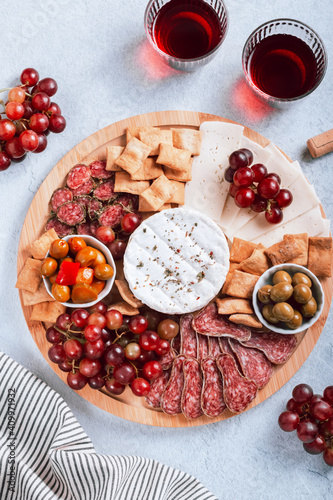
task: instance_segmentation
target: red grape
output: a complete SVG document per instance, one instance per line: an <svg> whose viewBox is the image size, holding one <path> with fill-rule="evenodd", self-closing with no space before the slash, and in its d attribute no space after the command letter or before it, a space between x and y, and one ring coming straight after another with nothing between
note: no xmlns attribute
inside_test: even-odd
<svg viewBox="0 0 333 500"><path fill-rule="evenodd" d="M161 321L161 317L159 313L158 312L153 310L147 309L142 314L147 320L148 321L148 325L147 329L150 330L156 331L159 323Z"/></svg>
<svg viewBox="0 0 333 500"><path fill-rule="evenodd" d="M317 394L313 395L311 399L309 405L310 403L310 410L311 408L314 404L318 402L323 401L323 396L319 395L320 394Z"/></svg>
<svg viewBox="0 0 333 500"><path fill-rule="evenodd" d="M175 337L178 334L179 330L179 324L175 321L169 318L169 319L162 320L158 325L157 332L161 339L166 340L170 340Z"/></svg>
<svg viewBox="0 0 333 500"><path fill-rule="evenodd" d="M242 148L238 150L242 152L247 156L248 160L248 166L252 164L253 160L253 155L252 151L248 150L250 149L245 148Z"/></svg>
<svg viewBox="0 0 333 500"><path fill-rule="evenodd" d="M30 87L37 84L39 80L39 76L38 71L32 68L26 68L21 74L20 79L22 84L26 85Z"/></svg>
<svg viewBox="0 0 333 500"><path fill-rule="evenodd" d="M83 348L79 340L75 339L68 339L63 345L64 350L67 356L70 360L76 360L80 359L83 353Z"/></svg>
<svg viewBox="0 0 333 500"><path fill-rule="evenodd" d="M25 130L20 134L19 138L21 145L25 151L32 151L36 150L39 144L39 141L37 133L31 130Z"/></svg>
<svg viewBox="0 0 333 500"><path fill-rule="evenodd" d="M66 121L64 117L60 114L53 114L50 116L49 123L49 130L54 133L61 133L66 127Z"/></svg>
<svg viewBox="0 0 333 500"><path fill-rule="evenodd" d="M101 226L97 228L95 236L99 240L106 245L110 244L111 243L115 240L115 234L112 228L107 226Z"/></svg>
<svg viewBox="0 0 333 500"><path fill-rule="evenodd" d="M279 175L275 173L270 173L266 175L266 178L272 179L276 181L280 186L281 182L281 179Z"/></svg>
<svg viewBox="0 0 333 500"><path fill-rule="evenodd" d="M325 449L326 447L326 443L324 437L320 435L318 435L315 440L309 443L303 443L303 447L306 452L310 454L314 455L322 453Z"/></svg>
<svg viewBox="0 0 333 500"><path fill-rule="evenodd" d="M87 379L83 374L78 371L74 373L72 371L68 373L67 378L67 383L69 387L75 390L80 390L84 388L87 383Z"/></svg>
<svg viewBox="0 0 333 500"><path fill-rule="evenodd" d="M111 330L116 330L120 328L122 326L123 322L123 318L122 314L118 311L114 309L110 309L105 313L106 323L107 328Z"/></svg>
<svg viewBox="0 0 333 500"><path fill-rule="evenodd" d="M257 187L257 191L259 195L263 198L268 199L274 198L278 194L280 190L280 186L276 180L271 178L265 177L264 179L260 181Z"/></svg>
<svg viewBox="0 0 333 500"><path fill-rule="evenodd" d="M35 153L40 153L44 151L46 149L47 145L47 138L45 134L36 132L36 133L38 137L38 147L32 152Z"/></svg>
<svg viewBox="0 0 333 500"><path fill-rule="evenodd" d="M229 188L229 195L233 198L235 198L235 196L237 193L239 189L236 185L232 183Z"/></svg>
<svg viewBox="0 0 333 500"><path fill-rule="evenodd" d="M165 355L169 352L171 347L170 343L166 340L160 340L159 344L155 349L156 354L161 356Z"/></svg>
<svg viewBox="0 0 333 500"><path fill-rule="evenodd" d="M58 104L54 102L51 102L49 107L47 111L48 113L53 114L61 114L61 110Z"/></svg>
<svg viewBox="0 0 333 500"><path fill-rule="evenodd" d="M278 422L281 429L286 432L291 432L297 429L298 425L299 425L300 419L298 413L291 411L284 411L279 417Z"/></svg>
<svg viewBox="0 0 333 500"><path fill-rule="evenodd" d="M46 111L49 107L51 102L49 96L44 92L37 92L33 97L31 102L34 108L39 111Z"/></svg>
<svg viewBox="0 0 333 500"><path fill-rule="evenodd" d="M134 368L131 363L125 361L120 365L115 367L113 371L113 375L116 381L125 385L129 384L134 380L136 373Z"/></svg>
<svg viewBox="0 0 333 500"><path fill-rule="evenodd" d="M10 139L9 139L6 144L5 146L5 150L9 157L12 158L20 158L25 155L25 151L22 146L18 137L14 137Z"/></svg>
<svg viewBox="0 0 333 500"><path fill-rule="evenodd" d="M303 413L303 408L301 404L296 402L292 397L287 403L286 408L288 409L286 410L292 411L297 413L301 416Z"/></svg>
<svg viewBox="0 0 333 500"><path fill-rule="evenodd" d="M24 89L20 87L15 87L11 89L8 94L8 101L11 102L18 102L22 104L25 100L26 97Z"/></svg>
<svg viewBox="0 0 333 500"><path fill-rule="evenodd" d="M323 395L324 400L328 402L329 404L333 405L333 385L325 388Z"/></svg>
<svg viewBox="0 0 333 500"><path fill-rule="evenodd" d="M271 224L276 224L280 223L283 219L283 213L281 209L275 206L273 206L269 210L265 212L265 217L268 223L269 222Z"/></svg>
<svg viewBox="0 0 333 500"><path fill-rule="evenodd" d="M27 155L26 151L23 155L18 158L16 158L12 157L11 160L12 163L19 163L23 162Z"/></svg>
<svg viewBox="0 0 333 500"><path fill-rule="evenodd" d="M121 395L124 391L126 386L118 382L113 378L110 379L105 381L105 389L109 392L114 395Z"/></svg>
<svg viewBox="0 0 333 500"><path fill-rule="evenodd" d="M227 182L231 183L233 182L233 178L235 171L230 167L228 167L225 172L224 177Z"/></svg>
<svg viewBox="0 0 333 500"><path fill-rule="evenodd" d="M291 192L287 189L281 189L274 199L277 204L279 208L283 208L287 207L291 204L293 200L293 196Z"/></svg>
<svg viewBox="0 0 333 500"><path fill-rule="evenodd" d="M21 103L15 102L10 102L6 104L5 110L6 114L9 119L14 120L18 120L22 118L24 114L25 109L23 105Z"/></svg>
<svg viewBox="0 0 333 500"><path fill-rule="evenodd" d="M88 378L92 377L96 375L100 372L101 368L101 364L99 360L93 360L89 358L83 358L80 362L79 366L79 370L81 374Z"/></svg>
<svg viewBox="0 0 333 500"><path fill-rule="evenodd" d="M267 201L256 194L253 202L250 206L251 209L255 212L260 213L266 210L267 206Z"/></svg>
<svg viewBox="0 0 333 500"><path fill-rule="evenodd" d="M70 318L73 323L79 328L84 328L87 324L89 316L89 314L87 310L83 309L75 309L71 314Z"/></svg>
<svg viewBox="0 0 333 500"><path fill-rule="evenodd" d="M254 175L254 182L260 182L267 174L267 170L266 166L260 163L252 165L251 170L253 171Z"/></svg>
<svg viewBox="0 0 333 500"><path fill-rule="evenodd" d="M115 241L108 245L108 247L114 259L115 260L119 260L123 258L126 249L127 243L124 241L119 240L115 240Z"/></svg>
<svg viewBox="0 0 333 500"><path fill-rule="evenodd" d="M94 313L90 315L88 319L88 325L95 325L99 327L101 329L105 328L106 324L106 319L104 315L99 313Z"/></svg>
<svg viewBox="0 0 333 500"><path fill-rule="evenodd" d="M100 327L94 324L88 324L85 328L83 333L86 340L90 341L91 342L95 342L101 338L102 331Z"/></svg>
<svg viewBox="0 0 333 500"><path fill-rule="evenodd" d="M255 194L253 190L251 188L247 187L241 187L243 188L239 188L235 196L235 203L238 207L242 208L246 208L253 204L255 198Z"/></svg>
<svg viewBox="0 0 333 500"><path fill-rule="evenodd" d="M0 171L4 171L5 170L9 167L11 163L11 159L9 155L4 151L0 151Z"/></svg>
<svg viewBox="0 0 333 500"><path fill-rule="evenodd" d="M321 401L314 403L312 407L311 408L311 413L314 418L321 421L326 420L333 416L333 409L329 403L325 401Z"/></svg>
<svg viewBox="0 0 333 500"><path fill-rule="evenodd" d="M147 396L150 390L150 385L148 381L145 379L140 377L134 379L131 384L131 389L134 395L141 397Z"/></svg>
<svg viewBox="0 0 333 500"><path fill-rule="evenodd" d="M299 439L303 442L308 443L314 441L318 434L318 428L317 424L310 421L303 421L298 424L297 431L297 435Z"/></svg>
<svg viewBox="0 0 333 500"><path fill-rule="evenodd" d="M139 335L139 343L142 349L146 350L147 351L152 351L156 349L159 345L161 340L159 336L156 332L148 330L147 330Z"/></svg>
<svg viewBox="0 0 333 500"><path fill-rule="evenodd" d="M55 344L62 342L62 341L64 338L64 336L54 327L52 326L48 328L46 332L46 338L50 343Z"/></svg>
<svg viewBox="0 0 333 500"><path fill-rule="evenodd" d="M56 324L56 326L62 330L66 331L69 327L71 323L71 316L65 312L57 317Z"/></svg>
<svg viewBox="0 0 333 500"><path fill-rule="evenodd" d="M102 331L101 339L102 339L104 343L108 342L111 338L111 331L107 328L103 328Z"/></svg>
<svg viewBox="0 0 333 500"><path fill-rule="evenodd" d="M37 85L33 85L35 86L31 89L30 93L32 96L36 94L38 91L39 93L39 86Z"/></svg>
<svg viewBox="0 0 333 500"><path fill-rule="evenodd" d="M102 301L100 301L89 308L90 315L91 313L97 312L104 315L107 311L107 305Z"/></svg>
<svg viewBox="0 0 333 500"><path fill-rule="evenodd" d="M26 119L30 119L31 117L35 112L35 110L33 106L32 105L31 101L24 101L22 104L24 108L24 113L23 118Z"/></svg>
<svg viewBox="0 0 333 500"><path fill-rule="evenodd" d="M84 343L84 353L87 358L92 359L97 359L101 358L103 354L105 349L105 345L102 339L100 339L94 342L92 342L88 341Z"/></svg>
<svg viewBox="0 0 333 500"><path fill-rule="evenodd" d="M229 161L230 167L234 170L236 170L243 167L247 167L249 164L249 159L247 155L242 151L241 150L237 150L230 154Z"/></svg>
<svg viewBox="0 0 333 500"><path fill-rule="evenodd" d="M32 130L38 133L44 132L49 126L49 120L47 116L41 113L37 113L33 115L32 115L29 121L29 125Z"/></svg>
<svg viewBox="0 0 333 500"><path fill-rule="evenodd" d="M309 385L305 384L300 384L294 387L292 394L293 398L297 403L305 404L303 403L309 403L311 399L313 396L313 391L311 387Z"/></svg>
<svg viewBox="0 0 333 500"><path fill-rule="evenodd" d="M59 369L64 372L69 372L73 369L71 361L66 359L64 362L58 364Z"/></svg>
<svg viewBox="0 0 333 500"><path fill-rule="evenodd" d="M46 94L51 97L52 96L57 92L58 86L56 82L53 78L45 78L41 80L40 80L38 84L38 87L40 91L45 93Z"/></svg>
<svg viewBox="0 0 333 500"><path fill-rule="evenodd" d="M125 357L130 360L133 361L137 360L141 354L141 348L139 344L135 342L131 342L127 344L125 348Z"/></svg>
<svg viewBox="0 0 333 500"><path fill-rule="evenodd" d="M327 421L319 423L319 427L320 433L321 434L326 438L331 438L329 437L333 436L333 417L330 417Z"/></svg>
<svg viewBox="0 0 333 500"><path fill-rule="evenodd" d="M238 187L247 187L251 185L253 183L254 179L254 173L250 168L246 167L242 167L237 170L234 174L233 179L233 183Z"/></svg>
<svg viewBox="0 0 333 500"><path fill-rule="evenodd" d="M2 140L7 141L15 136L16 130L15 124L10 120L6 119L2 119L1 121L0 119L0 140Z"/></svg>
<svg viewBox="0 0 333 500"><path fill-rule="evenodd" d="M123 230L127 233L131 233L140 225L142 221L142 217L140 213L128 213L122 218L121 222L121 226Z"/></svg>
<svg viewBox="0 0 333 500"><path fill-rule="evenodd" d="M331 446L330 448L326 448L326 449L323 454L323 458L326 464L330 466L333 466L333 449Z"/></svg>
<svg viewBox="0 0 333 500"><path fill-rule="evenodd" d="M129 329L135 334L140 334L146 331L148 326L148 322L146 318L142 315L136 315L131 318L129 322Z"/></svg>
<svg viewBox="0 0 333 500"><path fill-rule="evenodd" d="M54 363L58 364L63 362L67 359L66 354L62 345L60 344L53 344L48 351L48 356L50 360Z"/></svg>
<svg viewBox="0 0 333 500"><path fill-rule="evenodd" d="M125 357L125 353L123 347L117 344L111 344L106 350L104 357L106 363L113 367L115 367L119 365L124 361Z"/></svg>
<svg viewBox="0 0 333 500"><path fill-rule="evenodd" d="M157 379L158 378L162 375L163 371L161 364L157 361L148 361L143 367L143 374L145 378L152 381Z"/></svg>
<svg viewBox="0 0 333 500"><path fill-rule="evenodd" d="M88 383L91 388L97 390L101 389L105 384L105 380L104 379L100 373L88 379Z"/></svg>
<svg viewBox="0 0 333 500"><path fill-rule="evenodd" d="M150 351L142 350L140 355L138 359L137 360L138 363L143 364L144 364L155 359L155 355L154 351Z"/></svg>

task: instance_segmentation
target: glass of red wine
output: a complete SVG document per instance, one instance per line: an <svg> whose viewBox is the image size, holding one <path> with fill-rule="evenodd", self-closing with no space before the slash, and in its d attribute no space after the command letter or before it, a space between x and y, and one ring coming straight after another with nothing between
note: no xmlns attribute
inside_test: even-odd
<svg viewBox="0 0 333 500"><path fill-rule="evenodd" d="M319 36L308 26L298 21L290 19L275 19L260 26L248 37L243 50L242 61L247 83L262 100L274 107L282 108L289 107L290 104L306 97L316 89L324 77L327 66L327 56L324 44Z"/></svg>
<svg viewBox="0 0 333 500"><path fill-rule="evenodd" d="M144 21L146 33L149 41L155 49L172 68L184 71L192 71L208 63L214 57L224 41L227 32L228 20L226 8L222 0L150 0L146 8Z"/></svg>

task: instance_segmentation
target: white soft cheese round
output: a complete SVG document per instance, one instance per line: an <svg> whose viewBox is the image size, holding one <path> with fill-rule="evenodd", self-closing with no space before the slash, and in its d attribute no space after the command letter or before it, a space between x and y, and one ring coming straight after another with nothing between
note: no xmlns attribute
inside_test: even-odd
<svg viewBox="0 0 333 500"><path fill-rule="evenodd" d="M195 210L187 208L177 208L162 211L145 220L134 232L131 236L124 257L124 274L131 290L135 296L152 309L165 313L174 314L181 314L195 311L203 307L217 295L224 283L229 267L229 249L225 236L219 227L208 217Z"/></svg>

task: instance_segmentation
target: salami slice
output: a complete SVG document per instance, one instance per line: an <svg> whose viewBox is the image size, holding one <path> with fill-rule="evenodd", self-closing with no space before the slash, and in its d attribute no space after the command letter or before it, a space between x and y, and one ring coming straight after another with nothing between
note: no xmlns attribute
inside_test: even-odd
<svg viewBox="0 0 333 500"><path fill-rule="evenodd" d="M77 164L69 171L67 179L67 185L69 188L74 190L81 186L90 179L91 175L91 172L89 167L85 165L81 164Z"/></svg>
<svg viewBox="0 0 333 500"><path fill-rule="evenodd" d="M263 352L272 363L277 364L283 364L290 358L297 344L297 337L293 334L281 334L273 332L261 333L253 332L250 340L246 342L242 341L241 342L244 346L258 349Z"/></svg>
<svg viewBox="0 0 333 500"><path fill-rule="evenodd" d="M81 223L85 221L85 209L80 203L73 201L62 204L57 210L56 215L60 221L71 226L74 226Z"/></svg>
<svg viewBox="0 0 333 500"><path fill-rule="evenodd" d="M196 357L198 361L200 361L204 359L204 358L208 356L208 338L209 337L198 334L197 335L197 355Z"/></svg>
<svg viewBox="0 0 333 500"><path fill-rule="evenodd" d="M61 238L73 234L75 230L73 227L68 225L61 222L54 216L49 219L46 224L45 229L47 231L53 228L56 232L60 239Z"/></svg>
<svg viewBox="0 0 333 500"><path fill-rule="evenodd" d="M86 182L79 186L75 189L71 189L72 192L74 196L87 195L89 195L93 190L95 186L95 184L92 178L91 178L86 181Z"/></svg>
<svg viewBox="0 0 333 500"><path fill-rule="evenodd" d="M232 356L233 357L235 357L235 355L229 343L228 338L224 337L221 337L217 340L219 340L219 344L221 352L224 354L228 354Z"/></svg>
<svg viewBox="0 0 333 500"><path fill-rule="evenodd" d="M161 407L164 412L170 415L174 415L182 413L181 403L184 384L183 363L185 359L185 356L179 356L174 360L171 372L170 378L161 399Z"/></svg>
<svg viewBox="0 0 333 500"><path fill-rule="evenodd" d="M205 415L212 418L219 416L226 408L223 395L223 387L221 375L215 360L211 357L207 357L201 363L203 378L203 385L201 399L201 406Z"/></svg>
<svg viewBox="0 0 333 500"><path fill-rule="evenodd" d="M273 368L271 363L263 353L259 350L243 346L238 342L233 339L229 339L229 343L237 358L244 376L255 382L259 389L263 388L269 381L273 373Z"/></svg>
<svg viewBox="0 0 333 500"><path fill-rule="evenodd" d="M100 225L105 226L115 227L115 226L119 225L122 219L125 214L123 207L121 205L115 204L117 205L110 206L103 209L98 218Z"/></svg>
<svg viewBox="0 0 333 500"><path fill-rule="evenodd" d="M202 310L193 320L193 328L199 333L204 335L220 337L225 336L234 338L237 340L242 340L246 341L250 339L251 335L250 329L244 325L240 325L229 322L222 314L218 314L216 303L211 303Z"/></svg>
<svg viewBox="0 0 333 500"><path fill-rule="evenodd" d="M171 346L171 348L167 354L159 356L157 356L157 359L161 365L163 370L167 370L171 367L176 356L172 348Z"/></svg>
<svg viewBox="0 0 333 500"><path fill-rule="evenodd" d="M163 371L162 375L151 383L149 392L145 399L148 405L154 408L160 408L161 404L161 399L168 382L170 376L170 372L169 370Z"/></svg>
<svg viewBox="0 0 333 500"><path fill-rule="evenodd" d="M171 346L175 353L178 354L180 353L180 347L181 343L180 334L177 334L177 336L173 338L171 342Z"/></svg>
<svg viewBox="0 0 333 500"><path fill-rule="evenodd" d="M102 203L98 200L94 198L91 198L88 207L88 214L90 219L93 220L98 218L99 213L102 209Z"/></svg>
<svg viewBox="0 0 333 500"><path fill-rule="evenodd" d="M101 226L100 225L98 221L99 220L95 220L90 222L90 231L93 237L94 236L95 238L97 228Z"/></svg>
<svg viewBox="0 0 333 500"><path fill-rule="evenodd" d="M116 202L131 210L138 210L139 202L139 196L137 195L132 194L128 193L123 193L118 196Z"/></svg>
<svg viewBox="0 0 333 500"><path fill-rule="evenodd" d="M92 198L88 195L80 195L75 197L74 201L76 201L79 203L87 210L90 202Z"/></svg>
<svg viewBox="0 0 333 500"><path fill-rule="evenodd" d="M212 357L212 358L216 358L222 352L220 348L219 339L220 338L214 337L208 337L208 355Z"/></svg>
<svg viewBox="0 0 333 500"><path fill-rule="evenodd" d="M77 226L77 234L80 235L84 235L93 236L93 235L90 228L91 224L88 220L87 222L82 223Z"/></svg>
<svg viewBox="0 0 333 500"><path fill-rule="evenodd" d="M93 177L99 179L107 179L111 178L114 174L113 171L110 171L106 170L106 162L104 161L93 161L89 166L92 178Z"/></svg>
<svg viewBox="0 0 333 500"><path fill-rule="evenodd" d="M117 196L114 192L114 181L113 179L109 179L104 182L102 182L99 186L95 188L94 193L94 197L101 201L107 201L111 200Z"/></svg>
<svg viewBox="0 0 333 500"><path fill-rule="evenodd" d="M66 188L67 187L63 187L55 190L52 195L50 201L51 207L54 212L56 212L59 206L66 202L74 200L73 199L73 195L70 189Z"/></svg>
<svg viewBox="0 0 333 500"><path fill-rule="evenodd" d="M195 419L201 416L203 413L201 406L202 381L201 368L199 362L193 358L186 358L183 364L184 380L184 387L182 397L182 412L184 416L190 419Z"/></svg>
<svg viewBox="0 0 333 500"><path fill-rule="evenodd" d="M245 410L247 407L256 396L258 391L257 385L251 380L242 376L237 368L235 360L228 354L221 354L216 361L218 367L222 375L224 400L229 410L235 413L239 413Z"/></svg>
<svg viewBox="0 0 333 500"><path fill-rule="evenodd" d="M182 316L180 320L180 338L181 340L180 353L188 357L197 358L197 333L193 330L192 325L193 316L191 314L187 314Z"/></svg>

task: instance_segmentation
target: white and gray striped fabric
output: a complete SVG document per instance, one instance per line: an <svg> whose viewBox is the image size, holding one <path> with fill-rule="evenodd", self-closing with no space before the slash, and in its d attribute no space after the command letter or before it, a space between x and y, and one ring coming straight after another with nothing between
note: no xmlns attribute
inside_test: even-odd
<svg viewBox="0 0 333 500"><path fill-rule="evenodd" d="M96 454L92 443L75 418L63 399L41 380L0 351L0 499L21 500L195 500L218 500L196 478L150 459L131 456L105 456Z"/></svg>

